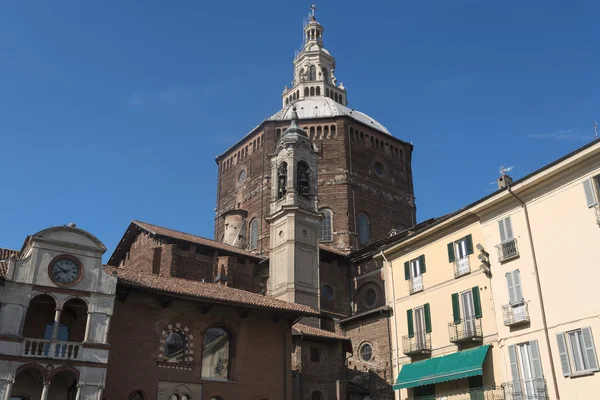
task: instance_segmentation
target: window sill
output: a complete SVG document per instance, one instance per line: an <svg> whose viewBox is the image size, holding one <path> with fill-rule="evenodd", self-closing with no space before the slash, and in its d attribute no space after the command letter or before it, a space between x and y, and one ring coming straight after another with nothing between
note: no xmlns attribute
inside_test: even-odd
<svg viewBox="0 0 600 400"><path fill-rule="evenodd" d="M594 375L597 371L598 370L588 370L586 371L582 371L574 373L569 376L571 379L588 376Z"/></svg>
<svg viewBox="0 0 600 400"><path fill-rule="evenodd" d="M235 381L219 378L210 378L200 377L201 381L207 382L220 383L226 383L231 384L236 383Z"/></svg>
<svg viewBox="0 0 600 400"><path fill-rule="evenodd" d="M194 364L190 363L174 363L159 361L157 361L157 366L163 368L173 369L186 370L192 370L194 366Z"/></svg>

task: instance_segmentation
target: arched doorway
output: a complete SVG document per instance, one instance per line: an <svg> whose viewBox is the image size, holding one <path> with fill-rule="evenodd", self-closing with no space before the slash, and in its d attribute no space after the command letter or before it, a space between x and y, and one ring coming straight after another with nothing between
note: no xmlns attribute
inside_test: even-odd
<svg viewBox="0 0 600 400"><path fill-rule="evenodd" d="M48 399L73 400L75 400L77 392L77 387L78 379L76 371L68 368L59 371L51 375L50 380L50 384L48 392Z"/></svg>
<svg viewBox="0 0 600 400"><path fill-rule="evenodd" d="M63 306L60 318L60 327L64 327L62 332L66 332L66 338L59 337L58 340L62 340L72 342L83 342L85 337L85 333L88 314L87 313L88 310L87 305L84 301L78 298L68 299Z"/></svg>
<svg viewBox="0 0 600 400"><path fill-rule="evenodd" d="M10 399L21 400L21 399L34 400L40 399L43 388L44 382L43 368L36 365L25 366L27 367L17 373L11 392Z"/></svg>

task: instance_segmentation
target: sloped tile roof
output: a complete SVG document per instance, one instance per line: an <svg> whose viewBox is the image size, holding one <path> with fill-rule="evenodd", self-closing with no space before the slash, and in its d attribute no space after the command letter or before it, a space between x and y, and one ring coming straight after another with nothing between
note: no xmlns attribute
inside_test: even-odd
<svg viewBox="0 0 600 400"><path fill-rule="evenodd" d="M7 273L8 263L7 261L0 261L0 279L3 280L5 279Z"/></svg>
<svg viewBox="0 0 600 400"><path fill-rule="evenodd" d="M118 278L118 283L151 290L175 294L204 300L215 303L245 306L251 308L277 311L290 312L307 316L318 316L319 312L307 306L284 301L254 293L224 286L217 284L159 275L153 275L116 267L104 266L106 273L116 274Z"/></svg>
<svg viewBox="0 0 600 400"><path fill-rule="evenodd" d="M256 258L262 258L254 253L224 243L198 236L154 225L140 221L135 220L131 222L144 230L156 235L164 236L185 241L223 250L234 253Z"/></svg>
<svg viewBox="0 0 600 400"><path fill-rule="evenodd" d="M332 332L324 330L300 323L295 323L292 328L292 333L295 335L303 335L308 336L319 337L329 339L343 340L350 341L351 339L342 335Z"/></svg>
<svg viewBox="0 0 600 400"><path fill-rule="evenodd" d="M19 251L5 248L0 248L0 260L6 260L12 255L18 255Z"/></svg>

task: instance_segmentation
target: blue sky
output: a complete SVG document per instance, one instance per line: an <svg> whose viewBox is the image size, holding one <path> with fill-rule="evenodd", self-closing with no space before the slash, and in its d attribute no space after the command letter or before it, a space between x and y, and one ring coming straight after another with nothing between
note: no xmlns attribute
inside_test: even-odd
<svg viewBox="0 0 600 400"><path fill-rule="evenodd" d="M292 58L302 39L302 19L308 14L308 1L176 1L28 2L7 0L0 3L0 140L3 188L0 198L0 247L19 248L26 236L49 226L72 222L98 236L108 247L108 257L132 218L212 238L217 170L214 157L279 108L282 89L292 80ZM326 1L318 2L317 18L325 26L324 45L337 59L336 77L348 88L349 106L365 112L385 125L395 136L415 144L413 166L419 220L447 213L490 193L500 165L514 165L513 178L519 178L592 140L592 119L599 119L600 3L596 1L529 1L525 2L453 1Z"/></svg>

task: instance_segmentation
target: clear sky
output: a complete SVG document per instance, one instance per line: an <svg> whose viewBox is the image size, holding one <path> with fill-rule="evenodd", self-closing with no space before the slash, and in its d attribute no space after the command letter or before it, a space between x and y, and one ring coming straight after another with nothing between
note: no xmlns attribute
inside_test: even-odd
<svg viewBox="0 0 600 400"><path fill-rule="evenodd" d="M26 1L5 0L0 3L0 137L2 188L0 195L0 247L19 248L26 236L50 226L72 222L96 235L108 248L106 261L132 218L212 238L217 170L214 158L264 119L280 109L282 88L292 82L292 58L302 39L302 22L309 10L309 2L293 1ZM592 119L600 119L600 1L519 1L443 0L381 1L329 0L318 3L317 18L325 27L324 45L337 59L336 77L346 85L350 107L363 111L385 125L396 137L414 143L413 169L419 220L448 213L492 192L500 164L516 166L511 174L517 179L592 140Z"/></svg>

